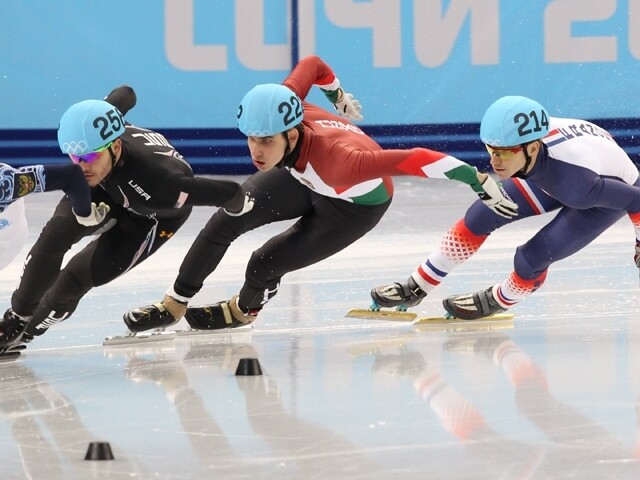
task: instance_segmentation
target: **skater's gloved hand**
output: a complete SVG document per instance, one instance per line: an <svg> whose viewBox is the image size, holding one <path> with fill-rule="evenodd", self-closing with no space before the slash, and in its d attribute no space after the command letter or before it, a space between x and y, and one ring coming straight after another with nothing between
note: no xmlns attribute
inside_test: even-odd
<svg viewBox="0 0 640 480"><path fill-rule="evenodd" d="M110 210L110 206L103 202L100 202L97 206L95 202L91 202L91 211L89 215L85 217L77 215L74 211L74 214L78 223L84 226L94 226L99 224L103 222L106 216Z"/></svg>
<svg viewBox="0 0 640 480"><path fill-rule="evenodd" d="M251 197L249 193L247 192L244 197L244 202L241 209L236 211L231 211L228 206L223 208L226 213L231 216L237 217L242 215L250 211L254 206L255 200Z"/></svg>
<svg viewBox="0 0 640 480"><path fill-rule="evenodd" d="M350 93L346 93L339 87L338 98L334 105L334 107L340 116L352 121L359 121L363 119L363 115L361 113L362 107L359 101Z"/></svg>
<svg viewBox="0 0 640 480"><path fill-rule="evenodd" d="M634 258L634 262L637 268L638 267L640 270L640 241L636 240L635 251Z"/></svg>
<svg viewBox="0 0 640 480"><path fill-rule="evenodd" d="M334 90L329 90L321 89L325 95L333 105L339 115L351 121L359 121L363 119L361 112L362 111L362 107L359 101L355 98L353 94L345 93L342 88L339 87Z"/></svg>
<svg viewBox="0 0 640 480"><path fill-rule="evenodd" d="M506 198L502 190L493 179L488 174L485 179L481 184L484 192L478 192L478 196L483 202L486 205L497 214L506 218L512 218L517 216L518 205L510 200Z"/></svg>
<svg viewBox="0 0 640 480"><path fill-rule="evenodd" d="M28 166L17 169L0 162L0 212L15 200L29 193L36 192L43 192L45 188L45 182L44 169L43 165Z"/></svg>

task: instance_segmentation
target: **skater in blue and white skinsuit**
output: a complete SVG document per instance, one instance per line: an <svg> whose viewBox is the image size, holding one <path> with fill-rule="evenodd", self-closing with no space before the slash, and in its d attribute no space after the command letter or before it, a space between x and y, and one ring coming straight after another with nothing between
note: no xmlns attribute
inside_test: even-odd
<svg viewBox="0 0 640 480"><path fill-rule="evenodd" d="M549 117L547 111L536 101L521 96L507 96L499 99L488 108L481 122L480 136L487 149L494 172L502 179L502 186L510 199L518 204L518 215L512 220L496 215L481 203L475 202L461 219L443 237L440 247L405 281L374 288L371 292L372 300L379 306L404 308L416 305L445 278L447 274L474 254L493 231L504 225L523 218L559 209L557 215L527 242L517 248L514 259L514 269L504 281L478 292L451 296L443 301L444 308L454 317L471 320L507 310L537 290L544 283L549 265L578 252L626 214L631 218L636 234L635 264L640 267L640 185L638 169L606 130L586 120Z"/></svg>

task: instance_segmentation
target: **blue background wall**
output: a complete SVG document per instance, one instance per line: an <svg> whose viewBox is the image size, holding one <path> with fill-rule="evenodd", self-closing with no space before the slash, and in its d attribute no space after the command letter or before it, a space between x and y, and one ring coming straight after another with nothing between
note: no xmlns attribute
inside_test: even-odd
<svg viewBox="0 0 640 480"><path fill-rule="evenodd" d="M235 130L235 113L240 99L254 84L282 81L298 58L317 53L333 67L346 89L354 93L364 106L362 127L386 147L422 145L439 149L486 168L486 157L477 138L478 122L487 106L501 95L522 94L538 99L553 115L593 119L612 132L637 162L640 158L637 91L640 53L640 0L557 0L553 1L445 0L147 0L125 1L33 0L0 1L0 159L13 164L65 160L57 148L55 133L60 116L70 104L88 98L101 98L115 86L126 83L136 88L139 103L127 117L130 122L162 131L201 173L246 173L252 171L243 137ZM315 91L308 99L328 106L323 96Z"/></svg>

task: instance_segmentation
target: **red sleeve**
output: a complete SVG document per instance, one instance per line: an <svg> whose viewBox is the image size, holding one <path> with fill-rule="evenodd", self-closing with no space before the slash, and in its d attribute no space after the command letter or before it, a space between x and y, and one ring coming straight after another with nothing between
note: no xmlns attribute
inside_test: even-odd
<svg viewBox="0 0 640 480"><path fill-rule="evenodd" d="M408 150L385 150L371 151L353 150L344 159L334 162L332 170L327 172L327 181L337 183L347 177L350 182L358 183L375 178L387 176L409 176L428 177L423 167L443 159L447 155L440 152L419 148Z"/></svg>
<svg viewBox="0 0 640 480"><path fill-rule="evenodd" d="M410 176L440 178L449 178L443 173L451 168L464 164L458 160L444 153L424 148L415 148L407 150L368 150L354 147L347 142L315 143L306 147L313 150L313 155L304 151L303 155L313 158L313 167L327 184L336 187L348 185L354 185L372 179L389 176ZM434 169L435 163L440 165Z"/></svg>
<svg viewBox="0 0 640 480"><path fill-rule="evenodd" d="M285 80L283 84L295 92L303 101L314 84L321 86L331 84L335 79L335 75L331 68L318 56L312 55L304 58L300 61Z"/></svg>

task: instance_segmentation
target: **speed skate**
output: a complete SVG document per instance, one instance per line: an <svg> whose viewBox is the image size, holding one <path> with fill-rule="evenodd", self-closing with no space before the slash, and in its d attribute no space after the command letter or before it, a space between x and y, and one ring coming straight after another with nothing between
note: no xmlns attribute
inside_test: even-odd
<svg viewBox="0 0 640 480"><path fill-rule="evenodd" d="M12 346L5 351L0 354L0 363L4 363L11 362L15 360L21 356L21 353L26 347L25 343Z"/></svg>
<svg viewBox="0 0 640 480"><path fill-rule="evenodd" d="M404 311L389 311L365 309L350 309L346 315L346 317L394 321L408 323L412 325L441 324L460 323L471 324L479 322L483 322L508 321L514 319L514 314L508 313L501 313L473 320L465 320L448 316L433 316L429 317L423 316L419 316L416 313Z"/></svg>
<svg viewBox="0 0 640 480"><path fill-rule="evenodd" d="M128 330L124 335L106 337L103 342L103 346L113 346L122 345L141 344L173 340L179 337L189 337L207 335L217 335L230 333L251 331L254 327L251 325L238 326L240 327L209 330L185 329L156 329L148 331L135 333Z"/></svg>

